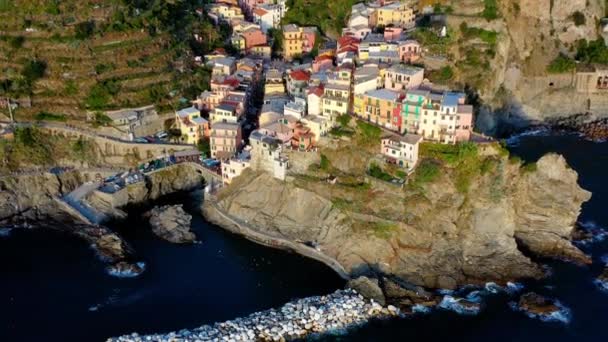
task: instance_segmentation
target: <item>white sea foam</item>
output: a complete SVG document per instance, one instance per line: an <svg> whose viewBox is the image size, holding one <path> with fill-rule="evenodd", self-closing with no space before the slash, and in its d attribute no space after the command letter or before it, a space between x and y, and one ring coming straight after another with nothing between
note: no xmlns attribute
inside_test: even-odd
<svg viewBox="0 0 608 342"><path fill-rule="evenodd" d="M456 298L449 295L445 295L439 305L440 308L458 313L464 315L477 315L480 310L480 306L475 303L471 301L471 305L467 305L467 303L462 302L466 300L462 298ZM466 301L470 301L467 299Z"/></svg>
<svg viewBox="0 0 608 342"><path fill-rule="evenodd" d="M523 291L524 286L523 284L512 282L508 282L507 285L507 292L510 292L508 293L513 294L521 291L522 289Z"/></svg>
<svg viewBox="0 0 608 342"><path fill-rule="evenodd" d="M600 280L601 279L595 279L593 282L598 288L599 289L604 292L608 293L608 282Z"/></svg>
<svg viewBox="0 0 608 342"><path fill-rule="evenodd" d="M0 237L9 237L13 228L0 228Z"/></svg>
<svg viewBox="0 0 608 342"><path fill-rule="evenodd" d="M583 246L595 243L604 241L608 236L608 232L606 228L599 226L596 222L592 221L587 221L583 222L580 222L579 225L581 227L592 235L591 238L577 241L575 243L580 246Z"/></svg>
<svg viewBox="0 0 608 342"><path fill-rule="evenodd" d="M135 271L132 269L121 270L113 266L110 266L106 268L107 273L112 276L122 278L133 278L138 276L142 273L143 273L147 265L143 262L139 262L135 265L141 269L141 271Z"/></svg>
<svg viewBox="0 0 608 342"><path fill-rule="evenodd" d="M432 308L430 307L419 304L417 304L412 307L412 312L418 314L427 314L431 312Z"/></svg>
<svg viewBox="0 0 608 342"><path fill-rule="evenodd" d="M549 129L544 127L542 128L538 128L533 130L529 130L512 136L507 139L506 140L507 145L510 146L517 146L521 143L521 138L531 136L540 136L547 135L547 133L551 130Z"/></svg>

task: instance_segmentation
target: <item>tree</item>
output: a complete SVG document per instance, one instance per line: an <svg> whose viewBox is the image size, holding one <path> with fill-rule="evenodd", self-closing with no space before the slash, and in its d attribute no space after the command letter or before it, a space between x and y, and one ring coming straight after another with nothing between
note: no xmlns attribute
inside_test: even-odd
<svg viewBox="0 0 608 342"><path fill-rule="evenodd" d="M205 137L200 140L199 141L197 145L198 150L202 153L204 158L206 158L210 156L211 154L210 143L210 139Z"/></svg>
<svg viewBox="0 0 608 342"><path fill-rule="evenodd" d="M90 38L93 34L95 30L95 22L91 20L90 21L86 21L78 23L75 28L75 35L76 39L83 40Z"/></svg>

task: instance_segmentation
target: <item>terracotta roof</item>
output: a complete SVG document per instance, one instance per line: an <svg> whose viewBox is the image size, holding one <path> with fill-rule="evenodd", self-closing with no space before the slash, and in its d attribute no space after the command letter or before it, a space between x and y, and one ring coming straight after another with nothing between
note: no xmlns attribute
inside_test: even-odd
<svg viewBox="0 0 608 342"><path fill-rule="evenodd" d="M295 80L300 81L308 81L310 78L310 74L307 72L303 70L301 70L297 69L299 70L295 70L290 73L290 77Z"/></svg>
<svg viewBox="0 0 608 342"><path fill-rule="evenodd" d="M361 41L359 39L349 36L343 36L338 39L338 46L342 47L340 46L351 44L357 44Z"/></svg>
<svg viewBox="0 0 608 342"><path fill-rule="evenodd" d="M262 16L267 15L265 14L270 13L262 8L258 7L257 6L253 12L255 15Z"/></svg>
<svg viewBox="0 0 608 342"><path fill-rule="evenodd" d="M308 94L314 94L319 97L321 97L324 93L324 87L322 84L316 87L313 87L308 89Z"/></svg>

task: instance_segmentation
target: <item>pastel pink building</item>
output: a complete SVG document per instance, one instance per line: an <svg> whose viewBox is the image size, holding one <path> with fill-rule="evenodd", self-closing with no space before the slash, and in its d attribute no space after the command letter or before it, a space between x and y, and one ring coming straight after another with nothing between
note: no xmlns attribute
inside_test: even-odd
<svg viewBox="0 0 608 342"><path fill-rule="evenodd" d="M458 105L456 126L455 127L456 141L469 141L471 136L473 116L473 106L460 104Z"/></svg>
<svg viewBox="0 0 608 342"><path fill-rule="evenodd" d="M384 33L384 40L388 42L389 41L398 41L401 37L403 30L402 28L398 27L386 27Z"/></svg>
<svg viewBox="0 0 608 342"><path fill-rule="evenodd" d="M410 63L417 61L421 56L421 46L417 41L413 40L407 40L399 43L399 54L401 62Z"/></svg>
<svg viewBox="0 0 608 342"><path fill-rule="evenodd" d="M315 27L305 27L301 30L303 30L302 35L303 41L304 39L302 51L305 53L311 52L313 50L316 40L316 36L317 32Z"/></svg>
<svg viewBox="0 0 608 342"><path fill-rule="evenodd" d="M249 29L241 34L243 38L245 41L245 45L246 49L249 49L255 46L266 45L267 43L267 36L259 29Z"/></svg>

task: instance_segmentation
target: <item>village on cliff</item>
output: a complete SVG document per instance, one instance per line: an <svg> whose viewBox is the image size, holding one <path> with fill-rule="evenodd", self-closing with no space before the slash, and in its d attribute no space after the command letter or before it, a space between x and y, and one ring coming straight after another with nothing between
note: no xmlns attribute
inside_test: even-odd
<svg viewBox="0 0 608 342"><path fill-rule="evenodd" d="M425 70L420 62L425 54L425 47L410 37L418 17L432 12L432 7L418 8L399 1L380 0L369 4L359 3L353 6L351 15L341 37L336 41L323 36L316 27L302 27L294 24L282 25L281 20L287 11L287 1L218 0L197 12L201 15L208 15L217 25L228 24L232 29L231 44L238 52L232 55L220 48L207 55L195 57L200 65L211 69L212 78L209 90L192 100L192 106L175 112L176 125L186 143L195 144L204 139L209 139L211 162L219 167L224 184L229 184L247 168L269 172L279 179L285 179L290 163L284 152L289 149L308 153L339 138L348 139L340 128L353 117L361 122L381 128L383 132L378 151L387 162L398 166L408 173L413 172L417 164L419 144L425 140L448 144L469 141L472 137L474 107L466 103L466 94L436 86L425 78ZM438 38L445 37L447 30L440 16L433 32ZM191 158L198 159L198 154L193 152Z"/></svg>

